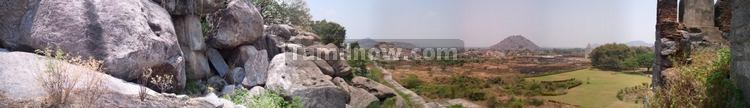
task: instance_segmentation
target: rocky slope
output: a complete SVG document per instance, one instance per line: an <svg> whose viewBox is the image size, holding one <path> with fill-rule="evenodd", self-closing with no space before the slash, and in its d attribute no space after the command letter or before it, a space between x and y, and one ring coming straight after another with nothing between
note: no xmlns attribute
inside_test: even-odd
<svg viewBox="0 0 750 108"><path fill-rule="evenodd" d="M20 107L44 101L37 98L49 97L50 91L44 90L38 80L54 75L44 75L49 70L46 57L31 53L36 50L57 49L65 51L67 55L75 57L91 57L103 63L102 71L81 69L75 64L67 64L63 67L76 70L64 71L68 74L81 74L83 78L103 78L104 94L98 99L87 101L76 95L73 104L84 104L92 101L99 107L230 107L236 104L217 97L231 92L235 89L242 88L257 92L265 90L278 91L285 97L296 97L301 99L303 106L312 108L345 107L360 108L392 96L369 92L370 88L345 81L340 77L351 77L351 70L343 56L347 52L339 51L335 45L321 43L318 35L283 24L265 25L257 8L248 0L128 0L121 1L67 0L43 1L39 0L13 0L0 2L0 30L0 46L11 51L0 50L0 83L0 106L21 102ZM193 96L161 94L153 91L164 91L170 93L190 93L186 88L195 89L191 86L214 88L212 93L202 88L199 94L189 94ZM172 88L163 88L158 84L149 82L156 80L152 76L170 76L174 79L166 81ZM149 96L140 101L139 96L143 90ZM151 76L143 77L147 70L153 70ZM144 86L150 89L141 90Z"/></svg>

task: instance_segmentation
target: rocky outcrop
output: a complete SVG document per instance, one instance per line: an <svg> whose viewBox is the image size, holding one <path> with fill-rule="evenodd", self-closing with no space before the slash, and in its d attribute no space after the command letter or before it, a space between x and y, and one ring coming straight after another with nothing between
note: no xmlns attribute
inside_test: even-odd
<svg viewBox="0 0 750 108"><path fill-rule="evenodd" d="M246 72L243 68L239 67L236 67L233 69L223 78L230 84L241 84L246 76Z"/></svg>
<svg viewBox="0 0 750 108"><path fill-rule="evenodd" d="M220 52L218 50L211 48L210 47L207 51L207 55L210 62L213 67L213 68L218 75L222 77L225 76L226 73L230 71L226 61L224 59Z"/></svg>
<svg viewBox="0 0 750 108"><path fill-rule="evenodd" d="M206 49L205 40L203 35L199 17L195 15L186 15L184 16L178 16L174 18L174 23L175 29L180 46L185 58L185 70L187 75L187 79L192 80L196 80L208 78L212 75L208 60L205 54Z"/></svg>
<svg viewBox="0 0 750 108"><path fill-rule="evenodd" d="M268 75L268 80L266 83L266 87L271 90L279 90L285 95L292 96L300 98L305 107L324 108L338 108L345 107L346 104L349 103L350 97L346 92L339 88L331 82L331 77L323 74L312 61L303 60L304 56L292 53L283 53L274 57L271 62Z"/></svg>
<svg viewBox="0 0 750 108"><path fill-rule="evenodd" d="M242 83L244 86L250 88L254 86L265 84L268 71L269 62L266 50L259 50L252 46L247 45L237 48L232 57L234 61L233 62L233 66L244 67L245 76L243 76L244 80Z"/></svg>
<svg viewBox="0 0 750 108"><path fill-rule="evenodd" d="M309 46L320 43L320 37L317 35L313 33L309 32L302 32L295 36L292 37L288 40L292 43L299 44L307 46Z"/></svg>
<svg viewBox="0 0 750 108"><path fill-rule="evenodd" d="M254 46L260 50L264 50L267 51L267 58L273 58L274 56L283 52L283 50L279 47L284 41L277 39L278 37L274 35L269 35L267 32L266 34L258 39L254 44ZM270 59L267 60L270 61Z"/></svg>
<svg viewBox="0 0 750 108"><path fill-rule="evenodd" d="M365 108L369 105L375 102L379 101L377 97L372 94L370 94L367 90L360 88L358 88L348 85L346 81L339 77L337 77L333 79L333 83L335 84L343 90L347 92L351 97L349 102L348 105L350 105L354 108Z"/></svg>
<svg viewBox="0 0 750 108"><path fill-rule="evenodd" d="M317 65L323 70L324 74L336 77L350 76L351 74L351 68L346 61L348 61L341 55L339 50L337 46L333 44L321 45L322 44L317 44L315 45L309 46L305 48L305 50L306 54L311 55L316 57L318 58L314 60L322 60L326 63L328 63L328 65ZM332 71L327 71L329 66L331 70Z"/></svg>
<svg viewBox="0 0 750 108"><path fill-rule="evenodd" d="M380 99L383 100L385 99L396 95L394 90L391 88L385 85L378 83L377 82L364 77L356 76L352 79L352 86L359 87L357 88L362 88L370 92L370 94L372 94L376 96Z"/></svg>
<svg viewBox="0 0 750 108"><path fill-rule="evenodd" d="M730 68L732 77L740 90L741 88L744 97L750 97L750 85L748 85L750 82L750 54L750 43L747 41L750 40L750 26L748 26L750 19L750 1L744 0L735 0L733 4L734 8L732 14L731 30L729 35L729 39L731 52L731 59L732 57Z"/></svg>
<svg viewBox="0 0 750 108"><path fill-rule="evenodd" d="M207 44L215 48L222 49L229 48L233 48L245 44L251 44L263 35L263 20L261 15L253 4L249 3L251 1L243 0L233 0L227 3L227 8L223 9L215 14L208 17L209 24L211 31L208 37Z"/></svg>
<svg viewBox="0 0 750 108"><path fill-rule="evenodd" d="M293 36L295 36L299 34L295 28L291 26L284 24L278 24L276 25L272 25L268 27L269 28L265 30L265 32L271 35L275 35L276 36L281 37L281 39L288 40Z"/></svg>
<svg viewBox="0 0 750 108"><path fill-rule="evenodd" d="M155 74L167 74L174 75L177 88L183 88L185 81L184 62L170 16L166 11L158 5L148 0L133 0L113 2L105 1L75 0L54 0L48 1L31 2L26 9L29 10L17 9L12 11L27 12L19 22L7 22L12 26L18 26L14 28L1 28L5 31L16 31L0 37L5 47L15 50L26 51L49 48L63 50L74 56L93 57L103 61L105 71L109 74L132 82L139 77L143 71L149 68L154 70ZM20 5L24 3L19 3L14 5Z"/></svg>
<svg viewBox="0 0 750 108"><path fill-rule="evenodd" d="M181 96L162 94L157 93L149 89L145 89L146 101L141 101L138 96L141 91L141 86L98 72L91 70L87 68L66 63L34 54L22 52L0 52L0 84L0 95L5 96L1 98L9 99L11 104L14 103L25 102L33 106L17 106L20 107L34 107L41 104L45 100L37 100L41 98L47 97L51 94L52 90L60 90L58 89L46 89L44 85L45 78L49 78L52 74L46 73L49 68L61 69L68 76L77 76L75 77L61 77L70 81L74 81L73 78L80 78L72 89L79 92L72 92L73 97L70 98L72 106L85 105L91 103L95 103L93 107L212 107L206 102L201 100L191 99L185 96ZM49 67L52 62L60 64L53 67ZM87 95L97 97L97 99L86 98ZM96 80L100 84L92 85ZM13 106L3 106L6 107L15 107ZM90 89L94 87L99 89Z"/></svg>

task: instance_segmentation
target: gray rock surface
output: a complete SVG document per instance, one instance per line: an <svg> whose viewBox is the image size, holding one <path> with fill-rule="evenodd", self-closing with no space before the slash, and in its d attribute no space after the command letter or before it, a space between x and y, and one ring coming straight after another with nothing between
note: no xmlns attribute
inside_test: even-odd
<svg viewBox="0 0 750 108"><path fill-rule="evenodd" d="M266 54L269 54L264 50L259 51L252 46L243 46L237 49L240 49L236 54L235 59L239 65L245 68L245 74L243 82L242 81L243 86L248 87L256 86L265 84L268 71L269 61Z"/></svg>
<svg viewBox="0 0 750 108"><path fill-rule="evenodd" d="M8 25L17 28L1 28L5 31L16 31L0 37L4 47L15 50L24 51L32 51L36 49L58 48L74 56L93 57L103 61L105 71L113 76L130 81L137 79L145 69L152 68L157 73L174 75L177 89L184 87L185 75L183 67L184 63L170 16L166 11L158 5L148 0L131 0L114 2L85 0L52 0L28 4L29 11L23 11L19 8L11 11L28 12L24 15L22 20ZM11 12L13 18L6 19L10 21L17 21L17 12ZM23 3L5 5L23 5ZM26 2L13 0L9 2Z"/></svg>
<svg viewBox="0 0 750 108"><path fill-rule="evenodd" d="M227 4L227 8L223 9L215 14L208 17L211 29L213 30L208 37L207 44L217 49L233 48L240 45L247 44L251 44L263 35L263 20L261 15L253 4L249 3L251 1L245 0L232 0Z"/></svg>
<svg viewBox="0 0 750 108"><path fill-rule="evenodd" d="M362 88L368 91L372 94L376 96L380 99L383 100L387 98L392 97L396 95L394 90L391 88L385 85L378 83L377 82L364 77L356 76L352 79L352 84L350 85L360 88Z"/></svg>
<svg viewBox="0 0 750 108"><path fill-rule="evenodd" d="M205 40L203 36L199 17L194 15L187 15L183 16L178 16L174 18L175 29L180 46L185 58L185 68L187 79L192 80L196 80L208 78L211 74L210 66L207 58L205 54L206 49Z"/></svg>
<svg viewBox="0 0 750 108"><path fill-rule="evenodd" d="M366 90L364 89L358 88L348 85L346 81L339 77L337 77L333 79L333 83L335 84L343 90L347 92L351 97L349 103L347 104L354 108L365 108L369 105L374 102L378 102L379 101L377 97L371 94Z"/></svg>
<svg viewBox="0 0 750 108"><path fill-rule="evenodd" d="M39 98L46 97L50 94L48 90L57 90L55 89L45 89L43 80L38 79L49 78L51 74L46 72L50 67L49 63L60 63L59 65L55 65L56 69L63 69L67 76L76 76L83 79L76 80L78 85L72 89L84 92L73 92L74 97L70 98L72 107L80 105L85 105L89 103L96 103L93 107L210 107L209 103L201 100L191 99L181 96L170 96L157 93L150 89L145 89L146 97L146 101L141 101L138 97L142 86L119 79L103 73L91 70L87 68L66 63L51 59L35 54L23 52L0 52L0 82L0 95L2 95L11 103L18 103L20 102L29 103L22 106L2 106L5 107L43 107L38 105L43 103ZM101 81L98 85L99 89L86 89L93 86L81 86L91 84L94 81ZM94 100L83 98L87 95L97 96L98 99ZM91 91L99 91L99 93ZM97 93L93 95L89 93Z"/></svg>
<svg viewBox="0 0 750 108"><path fill-rule="evenodd" d="M216 76L212 76L214 77L211 77L207 80L208 86L214 88L215 91L216 89L218 93L219 91L217 90L220 90L227 85L227 83L223 78Z"/></svg>
<svg viewBox="0 0 750 108"><path fill-rule="evenodd" d="M217 73L220 77L224 77L229 70L229 67L219 51L213 48L208 48L208 49L206 53L211 64Z"/></svg>
<svg viewBox="0 0 750 108"><path fill-rule="evenodd" d="M272 59L268 75L268 79L266 83L266 87L271 90L278 90L285 95L299 97L305 107L324 108L342 108L349 102L350 98L346 92L339 88L331 82L331 77L323 74L312 61L303 60L304 56L292 53L283 53L276 56Z"/></svg>
<svg viewBox="0 0 750 108"><path fill-rule="evenodd" d="M300 32L298 35L294 36L293 36L288 40L291 42L297 44L306 45L304 46L309 46L320 43L320 37L317 35L313 33L309 32Z"/></svg>
<svg viewBox="0 0 750 108"><path fill-rule="evenodd" d="M265 30L266 33L277 36L282 37L282 39L287 40L288 40L293 36L299 35L296 29L295 28L285 24L275 24L277 25L272 25L268 27L269 28Z"/></svg>
<svg viewBox="0 0 750 108"><path fill-rule="evenodd" d="M346 59L345 59L343 55L342 57L337 46L333 44L321 45L322 44L318 44L310 46L309 46L305 48L305 50L306 54L321 58L317 60L325 60L325 62L329 64L329 65L333 71L326 71L321 66L321 69L323 69L324 74L329 75L336 77L348 76L351 75L351 68L348 64Z"/></svg>
<svg viewBox="0 0 750 108"><path fill-rule="evenodd" d="M730 67L731 75L737 85L738 83L738 88L742 90L742 94L746 97L750 97L750 78L750 41L750 26L748 26L750 19L750 1L744 0L735 0L733 6L734 9L732 13L733 13L729 38L731 53L731 58L732 58ZM746 100L746 101L750 102L750 100Z"/></svg>
<svg viewBox="0 0 750 108"><path fill-rule="evenodd" d="M252 87L248 92L248 97L252 97L261 95L262 94L267 92L267 91L264 87L258 86L254 86L256 87Z"/></svg>
<svg viewBox="0 0 750 108"><path fill-rule="evenodd" d="M234 69L227 74L224 78L229 84L241 84L246 76L246 70L241 67L235 67Z"/></svg>
<svg viewBox="0 0 750 108"><path fill-rule="evenodd" d="M278 46L284 42L280 39L278 39L279 37L274 35L270 35L266 33L256 41L253 45L260 50L264 50L267 51L267 58L272 58L276 55L282 53L282 49ZM267 60L270 61L270 59Z"/></svg>

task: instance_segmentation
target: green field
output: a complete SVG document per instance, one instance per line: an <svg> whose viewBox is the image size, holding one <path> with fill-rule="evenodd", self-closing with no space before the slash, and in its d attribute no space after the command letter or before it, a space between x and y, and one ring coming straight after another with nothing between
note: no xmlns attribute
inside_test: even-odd
<svg viewBox="0 0 750 108"><path fill-rule="evenodd" d="M619 90L626 87L630 87L640 85L643 83L650 83L651 79L645 75L633 74L628 74L610 71L603 71L595 69L584 69L565 73L536 77L526 78L526 80L542 81L561 80L572 78L576 78L584 83L577 87L570 89L567 94L558 96L542 96L539 98L554 100L576 105L579 105L585 108L628 108L641 107L644 105L631 102L626 102L618 100L616 96L618 91Z"/></svg>

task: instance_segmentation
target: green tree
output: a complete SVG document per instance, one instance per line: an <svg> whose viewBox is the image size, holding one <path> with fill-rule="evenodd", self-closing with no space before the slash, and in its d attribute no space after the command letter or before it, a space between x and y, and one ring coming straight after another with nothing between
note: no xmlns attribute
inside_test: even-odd
<svg viewBox="0 0 750 108"><path fill-rule="evenodd" d="M313 21L311 25L311 27L314 33L318 34L320 36L321 40L324 44L332 43L338 46L341 46L345 39L346 32L345 28L337 23L324 20L320 20L322 21Z"/></svg>
<svg viewBox="0 0 750 108"><path fill-rule="evenodd" d="M289 24L302 29L306 30L310 30L311 15L309 13L309 9L306 5L305 0L252 0L252 3L255 4L258 9L262 15L264 19L264 24Z"/></svg>
<svg viewBox="0 0 750 108"><path fill-rule="evenodd" d="M609 70L622 70L627 68L623 63L624 60L634 55L636 53L626 45L624 44L619 44L611 43L613 44L609 44L603 45L594 49L590 54L590 59L592 63L593 66L600 69Z"/></svg>
<svg viewBox="0 0 750 108"><path fill-rule="evenodd" d="M633 56L628 58L623 61L625 66L629 68L647 68L647 71L650 71L654 60L654 53L652 52L638 52Z"/></svg>

